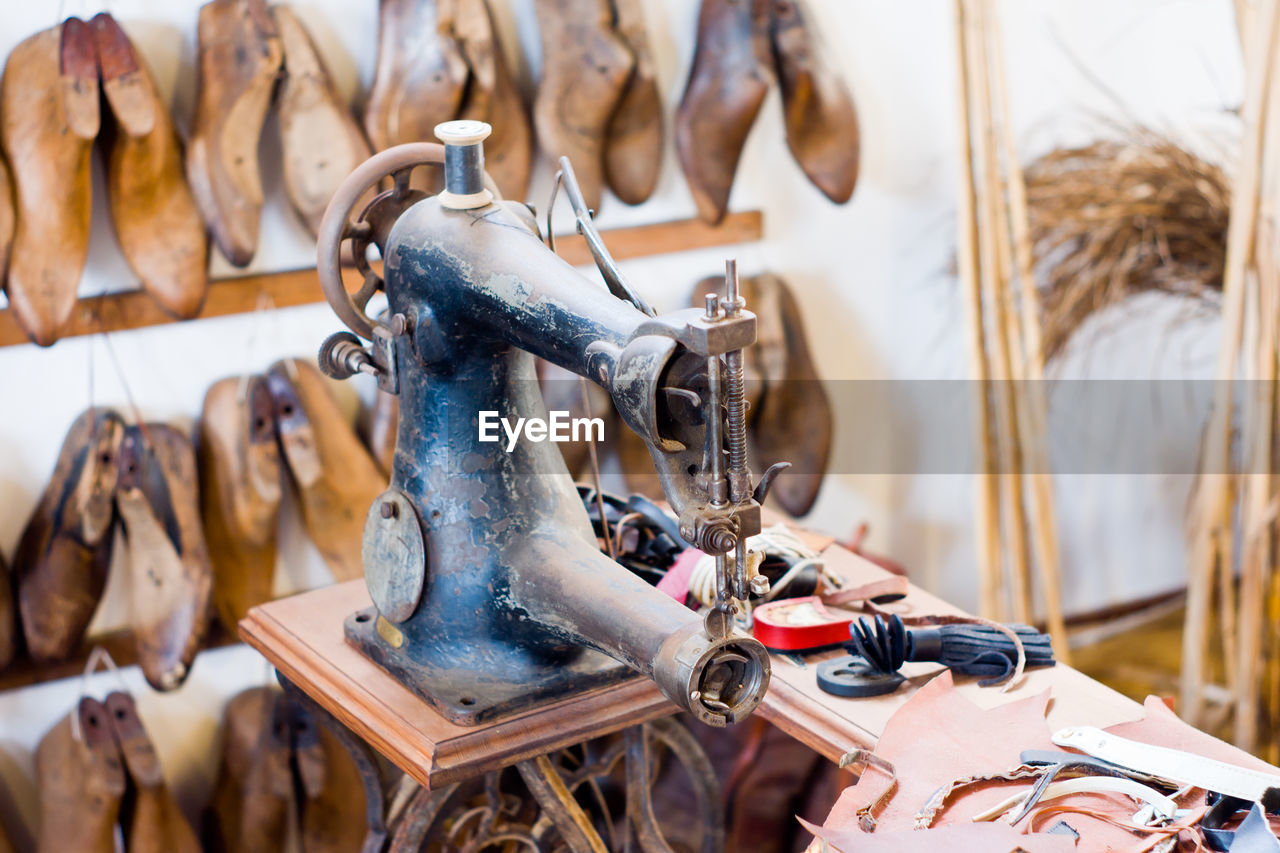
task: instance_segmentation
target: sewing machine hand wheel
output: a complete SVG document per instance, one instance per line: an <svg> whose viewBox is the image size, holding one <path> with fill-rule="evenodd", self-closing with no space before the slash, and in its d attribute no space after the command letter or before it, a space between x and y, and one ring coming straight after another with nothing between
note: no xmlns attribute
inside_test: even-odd
<svg viewBox="0 0 1280 853"><path fill-rule="evenodd" d="M410 186L410 177L414 168L424 165L444 167L444 145L424 142L399 145L376 154L358 167L343 181L329 203L319 229L317 241L317 272L323 292L332 309L352 332L367 340L373 340L373 330L378 321L367 313L366 308L371 298L385 288L382 276L367 261L367 247L372 243L382 248L394 223L405 210L428 196L427 192ZM362 277L362 283L354 293L348 291L343 281L341 260L342 244L349 240L355 267ZM389 176L394 186L376 195L353 220L350 216L359 202L368 192L381 184ZM486 173L484 182L496 202L502 198L492 180Z"/></svg>

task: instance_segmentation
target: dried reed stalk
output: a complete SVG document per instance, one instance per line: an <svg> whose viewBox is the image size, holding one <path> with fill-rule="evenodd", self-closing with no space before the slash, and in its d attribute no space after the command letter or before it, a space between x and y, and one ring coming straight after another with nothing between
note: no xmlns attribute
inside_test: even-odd
<svg viewBox="0 0 1280 853"><path fill-rule="evenodd" d="M976 112L976 178L978 205L979 269L984 309L991 314L985 328L994 346L988 350L994 412L1001 534L1005 543L1011 584L1012 618L1022 624L1033 620L1024 503L1021 485L1022 455L1018 431L1011 348L1019 332L1009 329L1014 317L1008 306L1008 280L1009 276L1007 210L1000 186L999 158L994 139L990 73L985 35L986 3L981 0L973 5L964 25L970 48L966 53L970 102Z"/></svg>
<svg viewBox="0 0 1280 853"><path fill-rule="evenodd" d="M1245 377L1255 377L1269 386L1275 379L1273 319L1261 320L1261 310L1275 311L1275 269L1256 269L1258 236L1270 231L1258 228L1263 183L1274 181L1275 164L1264 170L1264 153L1280 140L1268 126L1275 120L1270 83L1274 75L1280 24L1276 0L1262 0L1249 12L1255 25L1247 49L1245 100L1242 112L1244 132L1240 163L1233 181L1223 284L1223 331L1217 364L1215 401L1205 440L1191 536L1187 614L1184 628L1181 712L1193 724L1203 718L1211 593L1217 578L1224 617L1223 639L1227 654L1225 663L1236 699L1236 740L1250 747L1256 734L1257 705L1254 662L1241 660L1259 647L1261 604L1244 600L1247 594L1262 598L1268 548L1259 550L1258 537L1270 538L1273 522L1262 518L1270 503L1270 484L1257 484L1252 476L1242 482L1245 492L1242 514L1245 537L1244 575L1237 634L1229 623L1236 609L1229 602L1234 564L1231 546L1235 486L1229 473L1233 411L1232 388L1242 353ZM1275 434L1273 404L1258 405L1251 395L1246 433L1254 446ZM1254 322L1245 341L1246 311ZM1261 274L1250 288L1250 276Z"/></svg>
<svg viewBox="0 0 1280 853"><path fill-rule="evenodd" d="M1060 660L1069 664L1068 640L1061 602L1060 552L1047 443L1047 402L1043 387L1044 365L1039 293L1035 279L1025 178L1018 158L1004 71L1006 67L1002 37L996 16L988 16L987 39L992 51L992 61L999 71L994 78L995 99L1003 119L1000 123L1003 145L1007 155L1005 184L1008 195L1015 264L1020 285L1021 327L1024 337L1017 359L1023 366L1020 378L1027 380L1019 386L1026 390L1025 404L1019 407L1021 431L1041 438L1030 443L1031 469L1030 475L1034 555L1040 574L1040 588L1045 599L1048 628Z"/></svg>
<svg viewBox="0 0 1280 853"><path fill-rule="evenodd" d="M976 477L978 498L975 504L975 514L980 606L980 613L988 618L1000 618L1000 574L999 501L995 476L995 455L992 443L991 411L987 397L988 373L978 255L977 193L972 167L973 153L969 96L970 80L969 40L965 34L966 0L955 0L958 70L958 147L964 168L959 170L958 217L958 268L964 299L967 350L975 395L972 411L979 473Z"/></svg>
<svg viewBox="0 0 1280 853"><path fill-rule="evenodd" d="M1004 605L1004 569L1007 564L1014 619L1029 621L1035 612L1031 565L1037 568L1056 654L1065 661L1068 653L1059 595L1058 550L1045 441L1043 396L1037 382L1042 376L1038 295L1030 278L1031 255L1022 182L1008 121L1009 113L994 5L987 0L956 0L960 90L960 153L962 161L960 216L960 275L965 289L969 347L973 375L985 387L979 395L979 450L983 461L978 512L978 550L984 615L1001 619ZM1038 471L1029 480L1023 471L1029 459ZM1015 275L1022 287L1015 292Z"/></svg>

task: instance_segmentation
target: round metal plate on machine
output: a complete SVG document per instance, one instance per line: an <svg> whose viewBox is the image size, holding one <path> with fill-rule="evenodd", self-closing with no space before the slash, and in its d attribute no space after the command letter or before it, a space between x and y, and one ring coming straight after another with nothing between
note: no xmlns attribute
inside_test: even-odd
<svg viewBox="0 0 1280 853"><path fill-rule="evenodd" d="M393 623L403 623L416 611L425 584L426 564L426 547L420 520L412 501L400 490L391 488L378 497L371 506L364 526L362 556L366 583L372 599L381 616Z"/></svg>

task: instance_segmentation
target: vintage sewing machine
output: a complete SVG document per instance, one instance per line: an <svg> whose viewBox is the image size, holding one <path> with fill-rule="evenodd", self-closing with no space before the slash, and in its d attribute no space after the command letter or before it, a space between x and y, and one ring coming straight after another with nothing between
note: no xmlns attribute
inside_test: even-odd
<svg viewBox="0 0 1280 853"><path fill-rule="evenodd" d="M454 722L472 725L634 676L633 670L653 679L667 697L708 725L723 725L751 714L766 691L771 671L762 644L732 630L733 601L767 589L767 580L751 571L744 542L760 529L760 506L774 470L753 487L746 464L742 350L755 341L755 318L740 302L732 274L724 298L709 298L706 307L654 316L613 264L593 226L566 160L561 164L564 186L609 291L578 273L544 244L530 208L502 199L484 172L483 143L489 125L460 120L436 128L443 145L424 143L396 147L372 157L349 177L330 204L319 238L319 274L327 299L350 330L325 341L319 363L333 377L371 372L382 388L400 396L398 433L391 486L370 508L363 541L364 571L375 608L351 614L345 625L347 640ZM535 375L534 355L555 363L608 389L622 418L646 443L685 541L718 558L718 605L700 616L659 592L601 553L575 486L554 443L480 441L479 412L546 418ZM424 163L443 168L445 189L434 197L412 187L409 172ZM345 242L365 281L355 294L344 288L339 259ZM378 320L368 315L369 300L382 289L389 304ZM372 243L384 258L384 281L365 258ZM392 185L357 212L359 201L390 178Z"/></svg>

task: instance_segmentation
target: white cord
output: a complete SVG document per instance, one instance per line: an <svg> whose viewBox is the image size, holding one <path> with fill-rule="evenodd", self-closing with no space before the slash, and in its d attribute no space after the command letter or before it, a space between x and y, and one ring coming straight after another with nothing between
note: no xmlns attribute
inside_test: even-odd
<svg viewBox="0 0 1280 853"><path fill-rule="evenodd" d="M771 587L770 591L759 603L768 602L779 596L797 575L815 565L824 584L838 589L842 584L841 580L827 570L820 554L809 547L783 523L778 523L747 539L750 576L755 575L766 556L777 556L795 562ZM711 607L716 601L716 564L714 556L706 555L698 559L691 573L688 586L689 591L700 604ZM751 602L742 602L742 613L749 625Z"/></svg>

